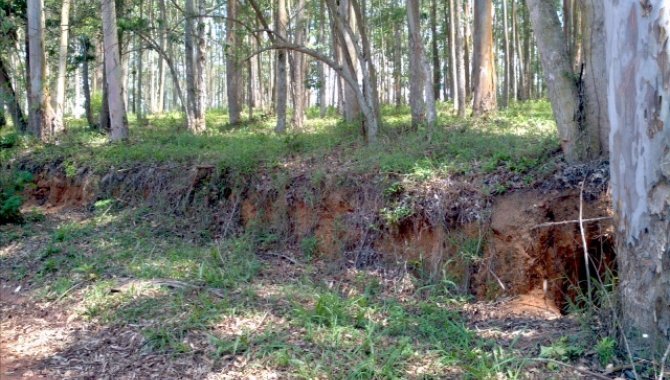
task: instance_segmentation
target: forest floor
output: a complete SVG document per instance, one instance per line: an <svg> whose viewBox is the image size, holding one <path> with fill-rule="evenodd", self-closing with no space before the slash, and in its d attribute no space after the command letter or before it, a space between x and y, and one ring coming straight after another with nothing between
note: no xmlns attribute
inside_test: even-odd
<svg viewBox="0 0 670 380"><path fill-rule="evenodd" d="M580 311L565 316L533 294L478 301L470 294L459 292L448 278L423 279L415 269L381 262L362 266L346 257L320 257L316 238L308 236L288 247L245 229L220 234L165 208L113 199L83 198L80 184L77 195L54 203L32 199L24 207L24 223L0 225L0 379L78 378L183 378L214 379L345 378L352 379L411 378L536 379L612 378L628 374L612 339L594 330L594 314ZM285 186L288 174L309 170L312 185L338 170L345 177L367 176L391 195L414 186L444 186L456 176L476 184L478 197L485 199L530 186L557 171L557 140L548 103L541 102L513 108L485 120L456 119L443 106L436 131L408 130L408 110L386 109L380 145L365 146L355 126L339 123L336 117L310 117L305 131L279 136L272 133L272 119L256 119L231 128L222 112L208 115L208 133L196 137L175 129L180 119L168 115L133 125L129 144L108 144L100 133L86 129L80 120L71 120L69 133L56 144L44 145L0 130L0 161L6 178L21 170L58 168L70 186L85 173L129 172L138 167L170 167L178 172L183 167L219 168L228 180L244 181L250 173L273 178L273 186ZM407 204L393 200L394 209L381 209L382 218L397 222L408 216ZM193 199L189 189L183 199Z"/></svg>
<svg viewBox="0 0 670 380"><path fill-rule="evenodd" d="M2 312L0 347L2 379L77 378L260 378L478 378L591 378L587 369L599 365L578 318L551 314L528 317L506 314L504 306L516 299L481 303L434 289L418 289L411 274L401 269L377 268L363 269L308 260L291 252L254 253L246 236L223 242L191 243L166 232L151 215L130 210L99 213L43 210L44 220L2 227L0 307ZM548 361L574 359L582 358L568 368Z"/></svg>

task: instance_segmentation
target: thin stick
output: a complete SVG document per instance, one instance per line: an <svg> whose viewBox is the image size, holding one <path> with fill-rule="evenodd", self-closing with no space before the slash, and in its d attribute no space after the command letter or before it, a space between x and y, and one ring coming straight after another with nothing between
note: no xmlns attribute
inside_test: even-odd
<svg viewBox="0 0 670 380"><path fill-rule="evenodd" d="M592 297L591 284L589 262L589 258L588 249L584 227L583 220L583 193L585 182L586 181L582 181L580 192L579 215L579 223L582 242L583 246L585 265L587 280L588 298L590 303L592 304Z"/></svg>
<svg viewBox="0 0 670 380"><path fill-rule="evenodd" d="M610 377L594 372L574 366L557 360L545 358L532 358L533 361L550 363L562 366L568 368L572 369L593 378L604 380L611 380Z"/></svg>
<svg viewBox="0 0 670 380"><path fill-rule="evenodd" d="M576 223L580 223L579 218L574 220L568 220L556 222L550 222L539 224L531 228L532 229L562 225L572 224ZM600 217L584 219L581 220L582 223L588 223L607 220L611 220L613 217L608 216L606 217Z"/></svg>

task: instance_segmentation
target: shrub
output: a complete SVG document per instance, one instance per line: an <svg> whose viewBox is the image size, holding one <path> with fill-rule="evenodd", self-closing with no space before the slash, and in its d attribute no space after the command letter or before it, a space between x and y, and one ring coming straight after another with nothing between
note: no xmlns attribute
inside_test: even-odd
<svg viewBox="0 0 670 380"><path fill-rule="evenodd" d="M22 192L27 184L33 180L33 177L31 173L23 171L19 171L9 174L4 173L0 174L0 224L22 222L23 218L20 212L20 208L23 203Z"/></svg>

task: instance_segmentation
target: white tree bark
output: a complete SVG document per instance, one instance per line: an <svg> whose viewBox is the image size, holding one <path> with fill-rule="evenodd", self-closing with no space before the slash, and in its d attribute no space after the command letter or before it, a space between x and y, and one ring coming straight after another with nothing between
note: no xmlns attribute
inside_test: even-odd
<svg viewBox="0 0 670 380"><path fill-rule="evenodd" d="M48 88L46 86L47 69L44 45L44 9L43 0L29 0L27 3L27 28L30 81L28 101L29 105L29 130L37 137L44 141L50 140L56 132L62 128L58 124L51 106Z"/></svg>
<svg viewBox="0 0 670 380"><path fill-rule="evenodd" d="M548 91L558 129L560 141L566 160L570 162L579 161L583 156L583 146L578 146L580 134L577 123L578 97L574 79L570 73L572 73L572 66L554 3L541 0L526 0L530 14L530 18L536 38Z"/></svg>
<svg viewBox="0 0 670 380"><path fill-rule="evenodd" d="M110 141L118 141L127 139L129 134L124 100L123 95L121 65L118 38L115 3L115 0L102 0L102 16L105 62L105 73L108 95L107 99L108 103L110 126Z"/></svg>
<svg viewBox="0 0 670 380"><path fill-rule="evenodd" d="M407 10L408 20L410 60L410 104L412 120L412 124L415 128L422 124L427 122L430 127L434 126L436 119L434 90L430 81L430 69L423 42L420 26L419 14L420 0L407 0L406 4Z"/></svg>
<svg viewBox="0 0 670 380"><path fill-rule="evenodd" d="M670 33L670 7L665 0L646 1L615 1L607 5L604 10L607 41L609 116L611 127L610 137L611 169L611 193L618 226L617 243L618 267L625 328L637 344L650 345L652 349L664 350L670 340L670 48L668 44Z"/></svg>
<svg viewBox="0 0 670 380"><path fill-rule="evenodd" d="M581 0L581 5L583 22L582 39L582 56L584 63L583 79L584 93L585 126L588 130L587 134L588 140L588 154L591 158L608 155L609 145L609 122L607 104L607 64L604 58L606 54L604 23L604 4L602 0Z"/></svg>
<svg viewBox="0 0 670 380"><path fill-rule="evenodd" d="M423 63L424 50L422 37L419 24L420 22L419 17L420 0L406 0L406 6L408 25L409 51L409 100L411 112L412 126L415 128L424 123L426 118L424 91L426 79Z"/></svg>
<svg viewBox="0 0 670 380"><path fill-rule="evenodd" d="M276 54L276 82L275 86L277 91L276 102L277 123L274 130L278 133L284 133L286 129L287 87L287 50L278 50ZM286 30L288 22L288 17L286 9L286 4L285 0L278 0L277 4L277 8L275 16L275 29L278 39L286 41Z"/></svg>
<svg viewBox="0 0 670 380"><path fill-rule="evenodd" d="M70 27L69 22L70 0L63 0L62 4L60 26L60 34L59 53L58 70L57 85L55 103L55 112L56 118L60 127L64 126L63 121L65 102L67 59L68 49L69 29ZM57 133L61 131L54 131Z"/></svg>

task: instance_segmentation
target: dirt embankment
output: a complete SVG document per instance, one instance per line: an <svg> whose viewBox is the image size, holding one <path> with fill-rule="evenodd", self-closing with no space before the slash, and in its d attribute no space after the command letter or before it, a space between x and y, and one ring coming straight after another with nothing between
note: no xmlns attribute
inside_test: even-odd
<svg viewBox="0 0 670 380"><path fill-rule="evenodd" d="M481 189L491 178L475 180L436 180L420 187L407 188L408 184L374 176L278 172L243 178L205 166L185 167L181 166L143 167L112 171L102 176L83 169L68 177L61 167L31 168L36 175L36 185L29 190L29 204L56 208L91 207L98 199L113 199L124 205L141 205L180 215L185 230L194 228L208 230L211 236L222 237L246 230L258 233L268 250L310 251L322 258L360 267L385 263L404 265L422 275L451 281L456 289L487 299L503 296L529 295L533 299L519 303L519 310L564 311L584 288L587 275L605 277L615 266L609 205L606 194L607 164L590 166L562 166L551 176L535 185L496 196L486 195ZM587 272L579 222L580 199L583 199L583 219L600 218L585 224L585 236L591 261ZM578 185L584 177L587 181L582 196Z"/></svg>

